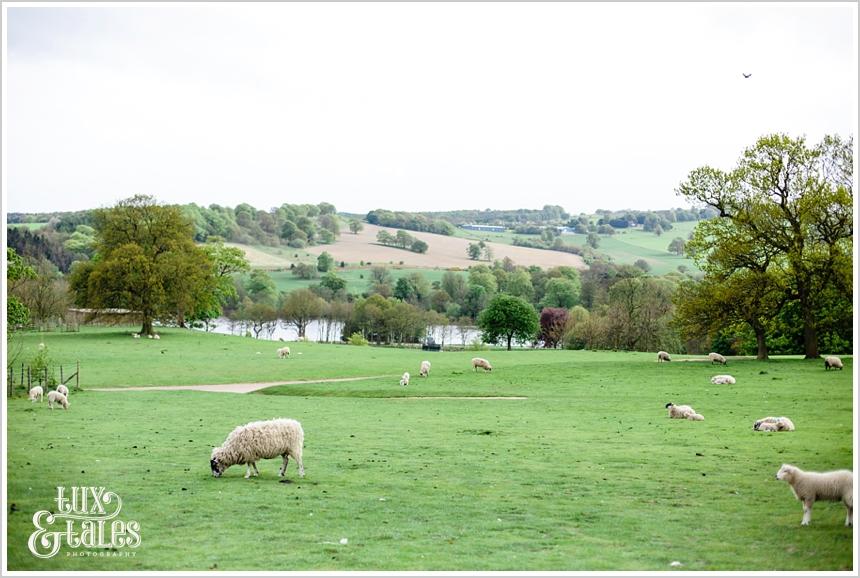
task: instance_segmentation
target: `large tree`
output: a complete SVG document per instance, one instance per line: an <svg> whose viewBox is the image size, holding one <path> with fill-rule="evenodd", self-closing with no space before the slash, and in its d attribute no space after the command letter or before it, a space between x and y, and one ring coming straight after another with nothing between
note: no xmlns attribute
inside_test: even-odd
<svg viewBox="0 0 860 578"><path fill-rule="evenodd" d="M525 341L534 339L538 332L539 326L537 313L530 303L521 298L502 293L496 295L478 317L478 325L482 332L482 340L487 343L496 343L501 340L505 341L509 351L513 339Z"/></svg>
<svg viewBox="0 0 860 578"><path fill-rule="evenodd" d="M205 299L208 293L214 290L214 270L209 255L193 243L193 227L179 206L160 205L151 196L137 195L119 202L112 208L95 210L93 214L96 258L73 268L70 283L77 305L98 308L110 307L125 308L139 312L142 319L141 334L151 334L153 319L167 317L184 321L184 315L196 308L198 299Z"/></svg>
<svg viewBox="0 0 860 578"><path fill-rule="evenodd" d="M278 312L285 325L291 325L296 327L299 340L304 338L307 326L312 321L321 317L325 310L326 302L309 289L303 288L291 292L283 298Z"/></svg>
<svg viewBox="0 0 860 578"><path fill-rule="evenodd" d="M717 210L719 218L730 220L741 236L755 246L775 253L770 264L785 280L787 298L797 303L803 328L804 353L807 358L818 357L818 333L821 322L821 297L836 287L849 297L852 291L853 193L853 137L843 141L839 136L827 136L818 145L808 146L804 138L793 138L778 134L761 137L755 145L745 150L736 167L729 172L705 166L692 171L686 181L680 185L678 192L691 201L705 204Z"/></svg>

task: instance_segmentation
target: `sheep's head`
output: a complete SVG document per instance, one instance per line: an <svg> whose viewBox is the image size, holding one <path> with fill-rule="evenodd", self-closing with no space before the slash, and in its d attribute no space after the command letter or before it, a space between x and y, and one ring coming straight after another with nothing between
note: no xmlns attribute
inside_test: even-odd
<svg viewBox="0 0 860 578"><path fill-rule="evenodd" d="M213 450L212 456L210 460L210 465L212 472L213 476L217 478L221 476L223 472L226 468L223 463L219 461L217 454L218 447Z"/></svg>
<svg viewBox="0 0 860 578"><path fill-rule="evenodd" d="M760 421L762 420L757 420L754 424L753 428L754 430L758 430L762 422Z"/></svg>
<svg viewBox="0 0 860 578"><path fill-rule="evenodd" d="M670 402L665 405L665 408L668 408L674 405L672 402Z"/></svg>
<svg viewBox="0 0 860 578"><path fill-rule="evenodd" d="M787 481L794 476L792 475L796 472L796 468L794 466L787 464L783 464L779 470L776 475L776 480Z"/></svg>

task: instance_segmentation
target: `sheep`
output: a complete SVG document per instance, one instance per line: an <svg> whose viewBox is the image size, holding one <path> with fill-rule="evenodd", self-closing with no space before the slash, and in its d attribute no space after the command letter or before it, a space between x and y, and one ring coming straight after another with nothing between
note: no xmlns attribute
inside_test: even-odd
<svg viewBox="0 0 860 578"><path fill-rule="evenodd" d="M659 351L657 354L657 359L658 363L663 362L671 362L671 360L670 356L667 352L663 351Z"/></svg>
<svg viewBox="0 0 860 578"><path fill-rule="evenodd" d="M69 396L69 392L68 388L64 385L63 384L59 384L58 386L57 384L56 391L60 393L61 393L67 397Z"/></svg>
<svg viewBox="0 0 860 578"><path fill-rule="evenodd" d="M753 429L759 431L794 431L795 427L792 421L786 417L773 417L769 416L758 420L754 423ZM770 428L772 424L773 429Z"/></svg>
<svg viewBox="0 0 860 578"><path fill-rule="evenodd" d="M840 358L835 356L827 356L824 360L824 366L826 371L832 368L836 368L842 370L843 368L843 364Z"/></svg>
<svg viewBox="0 0 860 578"><path fill-rule="evenodd" d="M711 378L711 384L735 384L736 380L733 376L729 375L716 375Z"/></svg>
<svg viewBox="0 0 860 578"><path fill-rule="evenodd" d="M290 356L290 348L286 346L285 347L279 348L277 352L279 358L285 358Z"/></svg>
<svg viewBox="0 0 860 578"><path fill-rule="evenodd" d="M140 334L136 333L132 333L133 340L134 339L140 339Z"/></svg>
<svg viewBox="0 0 860 578"><path fill-rule="evenodd" d="M154 339L154 338L153 334L147 334L147 338L150 339Z"/></svg>
<svg viewBox="0 0 860 578"><path fill-rule="evenodd" d="M695 421L703 421L704 417L696 412L691 406L685 405L676 405L669 401L665 406L668 410L668 417L674 419L687 419Z"/></svg>
<svg viewBox="0 0 860 578"><path fill-rule="evenodd" d="M719 363L723 365L727 364L726 358L720 354L714 352L708 353L708 358L712 363Z"/></svg>
<svg viewBox="0 0 860 578"><path fill-rule="evenodd" d="M429 361L425 360L421 362L420 366L419 377L428 377L430 372L431 364Z"/></svg>
<svg viewBox="0 0 860 578"><path fill-rule="evenodd" d="M279 456L283 457L283 463L279 471L279 476L284 477L286 471L289 457L292 456L297 461L300 477L304 477L305 473L302 460L304 433L300 423L294 419L279 418L270 420L251 422L243 426L236 427L228 436L221 446L212 449L210 465L213 476L218 478L232 465L245 464L247 469L245 476L247 480L252 475L260 475L256 465L257 460L275 458Z"/></svg>
<svg viewBox="0 0 860 578"><path fill-rule="evenodd" d="M409 372L404 372L399 382L401 386L408 386L409 384L410 376Z"/></svg>
<svg viewBox="0 0 860 578"><path fill-rule="evenodd" d="M492 367L490 363L485 359L476 357L477 358L472 358L471 362L473 367L476 372L479 366L486 371L492 371Z"/></svg>
<svg viewBox="0 0 860 578"><path fill-rule="evenodd" d="M40 404L43 400L44 394L44 389L40 386L35 386L29 390L28 398L31 402L35 402L38 396Z"/></svg>
<svg viewBox="0 0 860 578"><path fill-rule="evenodd" d="M63 394L57 391L50 391L47 395L49 408L53 411L53 406L55 403L61 406L67 411L70 405L67 397Z"/></svg>
<svg viewBox="0 0 860 578"><path fill-rule="evenodd" d="M796 498L802 502L803 508L803 516L801 525L806 526L810 523L812 507L816 500L842 501L847 510L845 526L852 526L853 508L853 472L849 470L840 470L820 473L804 471L790 464L783 464L776 475L776 479L787 482Z"/></svg>
<svg viewBox="0 0 860 578"><path fill-rule="evenodd" d="M158 334L154 334L153 337L154 340L160 340L160 335Z"/></svg>

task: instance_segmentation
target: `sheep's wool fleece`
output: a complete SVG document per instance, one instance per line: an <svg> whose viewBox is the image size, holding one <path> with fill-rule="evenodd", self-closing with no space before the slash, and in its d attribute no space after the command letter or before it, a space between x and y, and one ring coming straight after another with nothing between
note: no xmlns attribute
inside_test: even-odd
<svg viewBox="0 0 860 578"><path fill-rule="evenodd" d="M841 500L850 505L853 504L853 472L849 470L840 470L822 473L816 472L806 472L792 466L784 466L786 475L784 479L788 482L796 498L800 500L807 498L815 500Z"/></svg>
<svg viewBox="0 0 860 578"><path fill-rule="evenodd" d="M230 433L222 446L212 450L212 457L227 465L244 464L255 462L261 459L271 459L282 455L286 453L292 456L300 455L304 436L302 426L297 420L281 418L265 421L256 421L236 428Z"/></svg>

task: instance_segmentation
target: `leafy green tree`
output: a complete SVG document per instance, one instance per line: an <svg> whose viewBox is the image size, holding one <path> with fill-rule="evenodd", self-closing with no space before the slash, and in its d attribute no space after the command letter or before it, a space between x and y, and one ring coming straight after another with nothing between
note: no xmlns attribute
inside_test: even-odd
<svg viewBox="0 0 860 578"><path fill-rule="evenodd" d="M471 260L479 260L481 256L483 249L482 244L474 243L469 243L467 249L467 254Z"/></svg>
<svg viewBox="0 0 860 578"><path fill-rule="evenodd" d="M254 269L250 274L245 284L246 291L253 302L264 302L273 305L277 295L277 290L274 282L268 272L264 270Z"/></svg>
<svg viewBox="0 0 860 578"><path fill-rule="evenodd" d="M597 233L592 232L587 234L587 239L586 241L588 246L596 250L599 246L600 238Z"/></svg>
<svg viewBox="0 0 860 578"><path fill-rule="evenodd" d="M685 248L686 242L682 237L675 237L670 243L667 250L672 253L679 256L683 256L685 252Z"/></svg>
<svg viewBox="0 0 860 578"><path fill-rule="evenodd" d="M544 296L541 302L543 307L559 307L568 309L579 303L580 286L579 282L565 277L556 277L550 279L546 282Z"/></svg>
<svg viewBox="0 0 860 578"><path fill-rule="evenodd" d="M496 343L500 341L505 341L510 351L513 338L522 341L534 340L539 328L538 315L530 303L521 298L501 293L495 296L481 313L478 318L477 323L482 332L482 340L487 343Z"/></svg>
<svg viewBox="0 0 860 578"><path fill-rule="evenodd" d="M14 249L7 247L7 269L6 273L7 283L7 310L6 315L7 321L6 326L7 338L11 338L11 334L18 328L24 326L29 322L30 314L28 309L17 297L12 294L15 284L26 279L32 279L36 277L35 271L18 255Z"/></svg>
<svg viewBox="0 0 860 578"><path fill-rule="evenodd" d="M423 254L427 252L429 245L424 241L419 239L415 239L412 243L410 249L414 252Z"/></svg>
<svg viewBox="0 0 860 578"><path fill-rule="evenodd" d="M515 296L521 297L527 300L531 300L534 295L534 288L531 277L527 271L523 269L517 269L508 275L505 286L505 292Z"/></svg>
<svg viewBox="0 0 860 578"><path fill-rule="evenodd" d="M377 233L377 242L384 245L391 245L395 243L395 239L387 230L383 229Z"/></svg>
<svg viewBox="0 0 860 578"><path fill-rule="evenodd" d="M320 285L331 291L333 295L345 290L347 284L346 280L340 277L331 271L324 275L320 281Z"/></svg>
<svg viewBox="0 0 860 578"><path fill-rule="evenodd" d="M334 259L328 252L324 251L318 256L317 263L317 270L321 272L328 272L334 265Z"/></svg>
<svg viewBox="0 0 860 578"><path fill-rule="evenodd" d="M352 219L349 223L349 228L352 233L357 235L361 231L362 231L364 227L361 221L356 219Z"/></svg>
<svg viewBox="0 0 860 578"><path fill-rule="evenodd" d="M321 317L325 309L326 303L309 289L303 288L291 292L282 298L278 313L281 318L287 326L291 325L296 327L299 339L304 338L307 326L310 322Z"/></svg>

